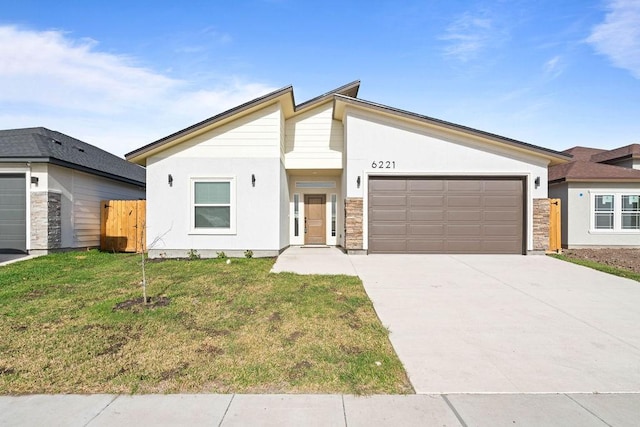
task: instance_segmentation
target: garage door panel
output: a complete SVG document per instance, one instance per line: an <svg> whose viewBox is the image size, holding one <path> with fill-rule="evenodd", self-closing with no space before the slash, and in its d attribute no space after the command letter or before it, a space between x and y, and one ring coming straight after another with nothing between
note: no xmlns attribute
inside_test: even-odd
<svg viewBox="0 0 640 427"><path fill-rule="evenodd" d="M474 195L456 196L450 195L447 198L447 207L482 207L482 197Z"/></svg>
<svg viewBox="0 0 640 427"><path fill-rule="evenodd" d="M488 196L484 197L484 207L518 207L521 203L521 198L514 196Z"/></svg>
<svg viewBox="0 0 640 427"><path fill-rule="evenodd" d="M484 192L491 192L495 191L502 192L517 192L521 189L522 181L518 180L483 180L484 186Z"/></svg>
<svg viewBox="0 0 640 427"><path fill-rule="evenodd" d="M493 241L489 240L483 240L481 248L482 253L494 253L498 254L511 253L520 253L522 249L518 243L511 240L497 240Z"/></svg>
<svg viewBox="0 0 640 427"><path fill-rule="evenodd" d="M481 221L483 217L481 210L457 210L453 211L449 210L446 217L448 221Z"/></svg>
<svg viewBox="0 0 640 427"><path fill-rule="evenodd" d="M445 206L445 196L415 196L411 195L413 196L408 196L409 206L414 207L440 207Z"/></svg>
<svg viewBox="0 0 640 427"><path fill-rule="evenodd" d="M371 177L369 188L369 251L376 253L483 253L523 253L523 180L518 178L496 179L485 177L457 179L434 179L426 177L406 177L402 179L383 177ZM379 188L405 188L391 194ZM387 185L387 181L393 181L393 185ZM401 186L397 181L405 181Z"/></svg>
<svg viewBox="0 0 640 427"><path fill-rule="evenodd" d="M482 225L472 225L446 225L446 231L448 236L476 236L478 237L482 235Z"/></svg>
<svg viewBox="0 0 640 427"><path fill-rule="evenodd" d="M396 253L407 253L407 241L404 239L371 239L370 242L370 250L373 252Z"/></svg>
<svg viewBox="0 0 640 427"><path fill-rule="evenodd" d="M421 191L436 191L441 192L445 190L445 180L423 179L414 179L408 181L407 189L412 192Z"/></svg>
<svg viewBox="0 0 640 427"><path fill-rule="evenodd" d="M408 253L443 253L445 249L445 242L443 238L439 239L421 239L419 240L411 239L407 241L406 249Z"/></svg>
<svg viewBox="0 0 640 427"><path fill-rule="evenodd" d="M371 201L373 206L380 207L385 206L400 207L404 208L406 205L406 197L403 195L382 195L380 196L374 196Z"/></svg>
<svg viewBox="0 0 640 427"><path fill-rule="evenodd" d="M400 179L386 179L384 180L370 180L369 185L370 189L376 191L405 191L407 187L407 181Z"/></svg>
<svg viewBox="0 0 640 427"><path fill-rule="evenodd" d="M375 236L379 235L380 236L405 236L406 234L407 225L404 222L399 224L387 224L375 225L371 228L370 232Z"/></svg>
<svg viewBox="0 0 640 427"><path fill-rule="evenodd" d="M410 236L430 235L434 235L441 236L444 234L444 225L428 225L410 224L408 228L408 232Z"/></svg>
<svg viewBox="0 0 640 427"><path fill-rule="evenodd" d="M413 210L413 209L408 212L408 219L411 221L443 221L445 217L445 210Z"/></svg>
<svg viewBox="0 0 640 427"><path fill-rule="evenodd" d="M392 209L386 210L381 209L379 210L373 210L372 216L372 220L377 221L407 221L407 210L390 210Z"/></svg>
<svg viewBox="0 0 640 427"><path fill-rule="evenodd" d="M484 211L483 216L485 221L501 221L518 222L522 216L522 212L515 209L511 211L504 210L498 211Z"/></svg>
<svg viewBox="0 0 640 427"><path fill-rule="evenodd" d="M520 232L519 228L515 225L483 225L483 232L485 236L511 236L515 237Z"/></svg>
<svg viewBox="0 0 640 427"><path fill-rule="evenodd" d="M467 239L463 240L447 239L445 247L445 253L480 253L482 249L481 241L477 240Z"/></svg>
<svg viewBox="0 0 640 427"><path fill-rule="evenodd" d="M478 192L482 190L482 182L477 180L451 180L447 182L447 192L457 192L461 191L466 192Z"/></svg>

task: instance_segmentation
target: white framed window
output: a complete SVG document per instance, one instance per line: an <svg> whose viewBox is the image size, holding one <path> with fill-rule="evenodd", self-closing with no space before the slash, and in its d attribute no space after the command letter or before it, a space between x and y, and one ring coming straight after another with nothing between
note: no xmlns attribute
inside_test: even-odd
<svg viewBox="0 0 640 427"><path fill-rule="evenodd" d="M640 194L638 195L621 195L621 228L624 230L640 230Z"/></svg>
<svg viewBox="0 0 640 427"><path fill-rule="evenodd" d="M331 194L331 236L334 237L336 236L337 216L337 195L335 194Z"/></svg>
<svg viewBox="0 0 640 427"><path fill-rule="evenodd" d="M294 236L297 237L299 236L300 215L300 196L297 192L293 195L294 205Z"/></svg>
<svg viewBox="0 0 640 427"><path fill-rule="evenodd" d="M592 193L591 216L592 231L597 232L640 232L640 193L612 192Z"/></svg>
<svg viewBox="0 0 640 427"><path fill-rule="evenodd" d="M192 192L191 197L191 231L195 234L234 234L236 229L235 178L227 177L221 177L219 178L191 178L191 185Z"/></svg>

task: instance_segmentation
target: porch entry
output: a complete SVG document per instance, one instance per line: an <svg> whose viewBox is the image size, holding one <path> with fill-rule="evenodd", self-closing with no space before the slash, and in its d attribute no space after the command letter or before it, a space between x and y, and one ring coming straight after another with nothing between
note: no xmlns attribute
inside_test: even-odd
<svg viewBox="0 0 640 427"><path fill-rule="evenodd" d="M305 212L305 224L304 245L322 245L326 244L326 194L307 194L304 196Z"/></svg>

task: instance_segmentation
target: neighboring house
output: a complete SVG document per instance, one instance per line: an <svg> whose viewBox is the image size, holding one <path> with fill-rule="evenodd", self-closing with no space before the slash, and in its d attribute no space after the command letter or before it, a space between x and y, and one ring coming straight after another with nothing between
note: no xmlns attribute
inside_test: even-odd
<svg viewBox="0 0 640 427"><path fill-rule="evenodd" d="M567 162L570 157L552 150L356 98L360 83L356 81L303 103L295 104L292 86L284 88L217 115L127 154L126 159L147 167L147 241L163 236L155 248L149 248L149 256L184 256L192 248L204 256L215 256L218 251L241 257L245 250L252 250L256 256L276 255L290 245L338 245L353 253L505 253L524 254L540 247L534 247L534 200L547 198L547 166Z"/></svg>
<svg viewBox="0 0 640 427"><path fill-rule="evenodd" d="M143 168L88 144L58 132L40 128L0 130L0 250L42 253L58 249L97 247L100 243L100 200L121 199L136 199L145 197L145 172Z"/></svg>
<svg viewBox="0 0 640 427"><path fill-rule="evenodd" d="M597 247L640 247L640 144L634 144L612 150L606 150L583 147L574 147L563 152L573 156L573 162L554 166L549 169L549 191L550 197L561 199L562 235L562 246L566 248Z"/></svg>

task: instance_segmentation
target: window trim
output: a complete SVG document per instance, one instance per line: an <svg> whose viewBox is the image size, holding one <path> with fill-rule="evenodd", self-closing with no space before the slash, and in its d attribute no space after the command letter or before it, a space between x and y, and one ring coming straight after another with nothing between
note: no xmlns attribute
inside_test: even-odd
<svg viewBox="0 0 640 427"><path fill-rule="evenodd" d="M237 211L236 194L236 176L222 176L218 177L214 176L208 177L190 177L190 199L189 204L190 226L190 230L189 234L200 235L227 235L236 234L236 215ZM229 203L230 211L230 228L196 228L195 223L195 210L196 206L195 201L195 184L202 182L216 182L229 183L230 199Z"/></svg>
<svg viewBox="0 0 640 427"><path fill-rule="evenodd" d="M601 190L590 192L590 207L589 211L590 215L590 233L599 234L640 234L640 229L622 229L622 196L640 196L640 192L634 191L630 189L625 191L615 190L605 191L607 190ZM596 200L595 202L597 196L613 196L613 202L614 206L613 215L613 228L607 229L595 228Z"/></svg>

